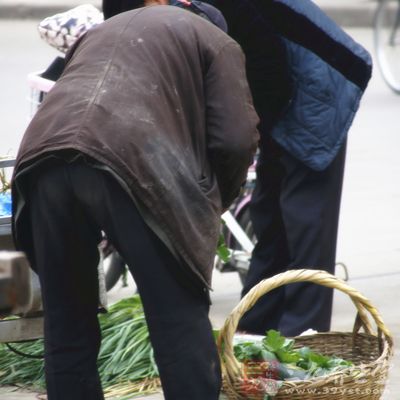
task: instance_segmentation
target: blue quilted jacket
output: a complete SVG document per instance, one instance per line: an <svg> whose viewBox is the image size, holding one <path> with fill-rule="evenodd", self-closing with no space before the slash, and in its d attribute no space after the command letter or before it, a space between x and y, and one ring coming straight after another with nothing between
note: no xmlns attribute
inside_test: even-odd
<svg viewBox="0 0 400 400"><path fill-rule="evenodd" d="M371 75L372 65L370 55L310 0L205 0L221 9L228 22L229 34L243 47L247 62L247 74L255 105L261 119L260 131L263 137L271 135L279 144L295 157L314 170L322 170L327 167L343 144Z"/></svg>
<svg viewBox="0 0 400 400"><path fill-rule="evenodd" d="M349 36L320 10L315 4L308 0L279 0L277 1L265 1L264 15L268 15L270 23L283 39L287 53L289 70L293 80L293 97L283 116L272 129L272 137L291 154L315 170L322 170L328 166L344 142L360 102L361 97L371 76L372 62L369 53Z"/></svg>

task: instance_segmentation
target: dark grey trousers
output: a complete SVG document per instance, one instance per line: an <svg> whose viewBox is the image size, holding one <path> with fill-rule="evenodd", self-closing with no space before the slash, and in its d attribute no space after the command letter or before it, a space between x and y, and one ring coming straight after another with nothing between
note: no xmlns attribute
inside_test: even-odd
<svg viewBox="0 0 400 400"><path fill-rule="evenodd" d="M97 266L99 259L97 247L103 230L128 264L141 296L165 396L169 400L217 400L221 384L219 361L208 316L209 306L208 297L204 292L185 283L180 274L182 267L158 238L147 226L128 195L111 176L80 161L72 163L60 162L42 169L32 181L28 199L30 208L35 260L41 282L45 316L45 363L48 400L102 400L103 396L96 366L96 361L101 341L97 317L98 295Z"/></svg>
<svg viewBox="0 0 400 400"><path fill-rule="evenodd" d="M257 168L257 181L251 204L251 219L258 242L254 250L249 271L242 295L246 294L253 286L262 280L290 269L304 268L325 270L333 274L335 269L335 259L340 205L346 149L344 145L328 168L322 171L311 170L282 149L274 141L270 140L262 146ZM278 288L262 297L250 311L244 315L239 325L239 329L264 335L267 329L275 329L287 336L295 336L310 328L320 331L328 331L330 327L333 294L331 289L310 283L297 283Z"/></svg>

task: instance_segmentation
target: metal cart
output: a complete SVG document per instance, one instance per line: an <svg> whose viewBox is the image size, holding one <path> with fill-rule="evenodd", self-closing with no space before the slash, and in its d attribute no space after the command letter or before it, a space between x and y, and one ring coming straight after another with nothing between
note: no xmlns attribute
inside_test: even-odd
<svg viewBox="0 0 400 400"><path fill-rule="evenodd" d="M41 313L42 308L39 281L37 275L31 270L24 253L15 251L11 229L11 215L0 216L0 342L15 342L28 340L43 337L43 319ZM0 169L11 168L14 166L15 160L13 159L0 160ZM13 319L3 319L12 315Z"/></svg>

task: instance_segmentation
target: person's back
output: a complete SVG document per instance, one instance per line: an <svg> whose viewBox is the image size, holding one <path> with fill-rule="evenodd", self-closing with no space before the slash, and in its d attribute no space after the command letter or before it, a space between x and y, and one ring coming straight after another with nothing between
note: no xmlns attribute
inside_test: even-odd
<svg viewBox="0 0 400 400"><path fill-rule="evenodd" d="M173 246L204 284L209 287L214 256L208 249L216 243L219 232L220 210L232 201L245 177L245 168L251 161L248 150L255 148L257 117L252 107L243 66L243 55L238 44L211 23L189 12L170 6L152 6L122 13L91 30L78 41L67 57L66 69L42 105L26 132L19 151L16 171L46 154L65 149L78 151L105 165L124 183L149 216L148 221L161 235L168 236L169 248ZM237 158L235 165L217 155L235 150ZM250 139L244 132L253 134Z"/></svg>
<svg viewBox="0 0 400 400"><path fill-rule="evenodd" d="M67 66L63 75L42 105L26 135L21 149L25 159L30 156L30 148L36 147L38 143L49 143L50 135L52 146L70 145L71 137L75 136L74 146L81 150L86 150L85 136L86 130L91 130L91 140L95 140L97 134L102 144L97 150L107 159L110 149L119 153L120 137L126 133L135 135L135 146L143 150L148 137L179 129L183 141L190 139L198 140L205 133L205 124L197 117L204 114L204 96L203 77L222 48L227 45L237 46L227 35L203 19L183 10L167 6L153 6L130 11L116 16L88 32L76 45L67 58ZM118 136L104 142L104 131L118 132ZM28 136L30 131L35 131L35 137ZM54 109L51 104L59 110L54 114ZM186 135L190 130L192 135Z"/></svg>
<svg viewBox="0 0 400 400"><path fill-rule="evenodd" d="M48 400L104 400L96 362L101 342L100 328L97 317L98 301L97 267L99 260L98 245L103 232L125 260L136 282L143 305L165 398L176 400L218 400L221 382L219 359L208 315L211 278L222 210L230 205L245 179L258 139L256 126L258 119L253 107L246 78L243 54L238 44L208 22L187 11L165 5L144 8L118 15L90 31L78 41L69 54L65 71L45 100L26 131L18 154L12 183L13 205L13 232L17 248L26 252L31 266L38 271L41 284L45 318L45 365ZM145 5L166 3L160 0L141 3Z"/></svg>

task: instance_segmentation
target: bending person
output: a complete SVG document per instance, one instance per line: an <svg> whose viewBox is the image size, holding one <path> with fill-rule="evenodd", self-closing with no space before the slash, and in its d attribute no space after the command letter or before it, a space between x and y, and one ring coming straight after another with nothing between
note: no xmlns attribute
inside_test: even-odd
<svg viewBox="0 0 400 400"><path fill-rule="evenodd" d="M32 266L39 274L45 315L45 365L48 400L101 400L103 396L96 365L101 338L97 316L98 294L97 264L99 260L98 245L103 231L128 264L141 296L166 400L218 400L221 381L219 360L208 316L212 269L220 226L220 216L237 195L244 180L258 141L257 125L258 118L253 108L245 74L244 57L238 44L207 20L176 7L153 6L122 13L97 26L81 37L68 54L65 71L44 101L24 135L17 158L13 180L13 230L17 247L25 251Z"/></svg>

